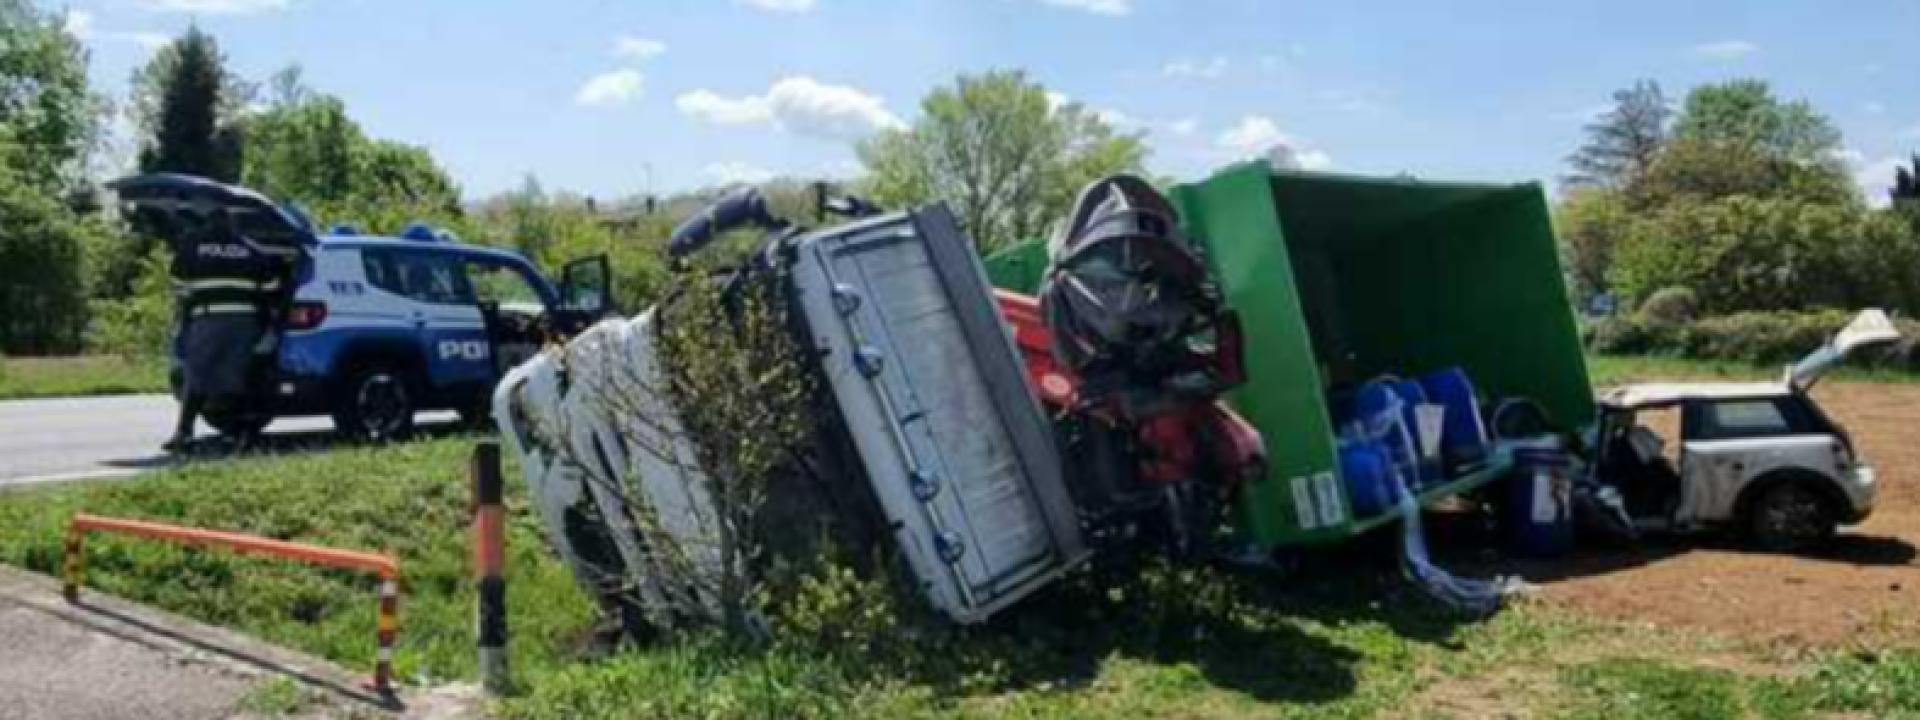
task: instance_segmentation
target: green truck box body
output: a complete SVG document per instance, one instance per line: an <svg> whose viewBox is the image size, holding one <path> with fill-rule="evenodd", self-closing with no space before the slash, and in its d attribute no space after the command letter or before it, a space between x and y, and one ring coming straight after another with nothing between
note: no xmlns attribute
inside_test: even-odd
<svg viewBox="0 0 1920 720"><path fill-rule="evenodd" d="M1532 397L1560 424L1585 426L1593 415L1592 396L1578 331L1565 288L1544 194L1537 184L1475 185L1272 170L1263 162L1227 166L1204 181L1175 187L1171 193L1186 231L1201 242L1224 295L1241 316L1249 379L1228 398L1264 435L1269 457L1268 473L1243 496L1240 525L1252 540L1270 546L1336 541L1378 525L1386 518L1354 518L1338 470L1328 390L1385 374L1407 377L1456 365L1464 368L1484 397ZM988 260L989 274L1002 287L1033 291L1047 259L1044 243L1028 242L1005 249ZM1505 457L1497 453L1486 469L1421 492L1426 501L1472 488L1502 474Z"/></svg>

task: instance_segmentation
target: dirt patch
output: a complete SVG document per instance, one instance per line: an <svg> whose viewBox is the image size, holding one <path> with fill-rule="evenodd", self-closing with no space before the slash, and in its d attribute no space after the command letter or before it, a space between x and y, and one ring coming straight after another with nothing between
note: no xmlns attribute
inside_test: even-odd
<svg viewBox="0 0 1920 720"><path fill-rule="evenodd" d="M1657 543L1631 549L1584 549L1575 557L1547 565L1522 566L1521 573L1541 585L1548 602L1604 616L1707 629L1773 644L1793 645L1906 644L1920 642L1920 562L1914 549L1920 544L1920 445L1913 432L1920 414L1920 386L1908 384L1830 383L1813 392L1830 415L1850 430L1860 451L1878 470L1880 486L1875 512L1863 525L1845 528L1832 547L1805 557L1748 553L1730 541L1710 538Z"/></svg>

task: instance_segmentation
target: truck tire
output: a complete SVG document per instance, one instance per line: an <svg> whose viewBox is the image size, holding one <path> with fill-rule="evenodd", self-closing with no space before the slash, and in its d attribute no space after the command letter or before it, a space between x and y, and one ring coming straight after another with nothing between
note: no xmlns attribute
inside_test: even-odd
<svg viewBox="0 0 1920 720"><path fill-rule="evenodd" d="M412 432L414 412L418 409L417 392L407 373L394 364L376 361L360 365L348 375L335 399L332 415L337 431L350 438L377 442L404 438Z"/></svg>
<svg viewBox="0 0 1920 720"><path fill-rule="evenodd" d="M1795 479L1776 483L1760 491L1747 507L1744 520L1749 539L1757 549L1772 552L1797 552L1813 547L1831 538L1836 531L1838 520L1837 511L1822 494L1806 480Z"/></svg>

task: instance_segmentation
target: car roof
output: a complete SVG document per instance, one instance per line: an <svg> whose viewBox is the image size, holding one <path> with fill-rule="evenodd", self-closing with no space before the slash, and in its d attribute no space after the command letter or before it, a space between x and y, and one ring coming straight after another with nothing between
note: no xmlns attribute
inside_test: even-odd
<svg viewBox="0 0 1920 720"><path fill-rule="evenodd" d="M1708 382L1686 383L1648 383L1620 386L1603 392L1599 398L1602 405L1620 408L1631 408L1670 405L1693 399L1713 400L1780 396L1791 393L1791 389L1785 382Z"/></svg>
<svg viewBox="0 0 1920 720"><path fill-rule="evenodd" d="M501 248L441 240L427 241L386 236L326 234L318 237L321 248L386 248L448 252L480 256L517 264L530 264L529 260L517 251Z"/></svg>

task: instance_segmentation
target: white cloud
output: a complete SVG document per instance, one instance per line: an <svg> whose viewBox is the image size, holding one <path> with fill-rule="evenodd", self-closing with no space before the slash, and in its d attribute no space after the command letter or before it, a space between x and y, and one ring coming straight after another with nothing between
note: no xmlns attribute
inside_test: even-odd
<svg viewBox="0 0 1920 720"><path fill-rule="evenodd" d="M1131 13L1131 0L1041 0L1047 5L1084 11L1094 14L1112 16L1124 16Z"/></svg>
<svg viewBox="0 0 1920 720"><path fill-rule="evenodd" d="M143 0L141 4L150 9L166 12L181 12L201 14L248 14L260 12L281 10L287 7L289 0Z"/></svg>
<svg viewBox="0 0 1920 720"><path fill-rule="evenodd" d="M1193 135L1198 129L1198 122L1197 118L1187 117L1171 121L1167 126L1170 132L1177 136L1185 137Z"/></svg>
<svg viewBox="0 0 1920 720"><path fill-rule="evenodd" d="M1224 149L1245 153L1257 152L1275 144L1290 143L1289 139L1269 117L1250 115L1242 118L1237 124L1222 132L1216 139L1216 145Z"/></svg>
<svg viewBox="0 0 1920 720"><path fill-rule="evenodd" d="M789 13L804 13L809 12L815 8L816 4L815 0L736 0L740 2L766 11Z"/></svg>
<svg viewBox="0 0 1920 720"><path fill-rule="evenodd" d="M1695 56L1711 60L1731 61L1746 57L1759 51L1759 46L1751 41L1736 39L1730 39L1699 44L1693 47L1692 51Z"/></svg>
<svg viewBox="0 0 1920 720"><path fill-rule="evenodd" d="M80 39L84 39L89 36L92 25L93 17L91 13L85 11L69 9L63 21L63 28L66 33Z"/></svg>
<svg viewBox="0 0 1920 720"><path fill-rule="evenodd" d="M148 50L154 50L171 42L172 38L166 34L154 32L119 32L102 32L97 34L103 39L118 40L134 43Z"/></svg>
<svg viewBox="0 0 1920 720"><path fill-rule="evenodd" d="M1229 60L1224 56L1217 55L1204 60L1185 58L1174 59L1163 66L1162 74L1168 77L1183 78L1216 79L1223 76L1229 67Z"/></svg>
<svg viewBox="0 0 1920 720"><path fill-rule="evenodd" d="M84 41L118 41L134 43L148 50L156 49L172 39L165 34L152 32L108 31L96 29L93 24L93 16L90 12L70 9L64 19L63 28L65 32L77 39Z"/></svg>
<svg viewBox="0 0 1920 720"><path fill-rule="evenodd" d="M1057 112L1062 107L1072 102L1068 96L1061 92L1049 90L1045 92L1049 112Z"/></svg>
<svg viewBox="0 0 1920 720"><path fill-rule="evenodd" d="M738 161L726 161L707 164L703 169L704 173L714 178L722 184L731 184L744 183L755 184L765 182L773 178L776 174L770 169Z"/></svg>
<svg viewBox="0 0 1920 720"><path fill-rule="evenodd" d="M1904 166L1908 159L1897 155L1890 155L1870 162L1863 152L1851 147L1832 152L1834 158L1844 163L1869 204L1879 208L1891 203L1889 192L1893 184L1896 172L1899 168Z"/></svg>
<svg viewBox="0 0 1920 720"><path fill-rule="evenodd" d="M1137 120L1124 112L1110 108L1096 110L1095 115L1106 124L1116 129L1138 124Z"/></svg>
<svg viewBox="0 0 1920 720"><path fill-rule="evenodd" d="M698 89L678 95L675 102L677 108L684 114L718 125L739 125L769 122L773 114L762 96L747 96L739 98L728 98L706 89Z"/></svg>
<svg viewBox="0 0 1920 720"><path fill-rule="evenodd" d="M701 88L676 97L676 106L683 114L718 125L746 125L767 124L799 134L840 139L859 138L875 131L904 128L904 121L887 109L882 98L851 86L827 84L808 76L789 76L774 82L764 94L729 97Z"/></svg>
<svg viewBox="0 0 1920 720"><path fill-rule="evenodd" d="M575 102L580 105L594 107L609 107L623 105L640 97L644 92L644 77L639 71L631 69L620 69L597 75L587 80L576 93Z"/></svg>
<svg viewBox="0 0 1920 720"><path fill-rule="evenodd" d="M1315 150L1309 150L1295 154L1301 168L1307 170L1326 170L1333 167L1333 162L1330 156L1323 151Z"/></svg>
<svg viewBox="0 0 1920 720"><path fill-rule="evenodd" d="M667 46L664 42L657 40L624 35L616 38L613 54L617 57L638 60L646 60L666 52Z"/></svg>
<svg viewBox="0 0 1920 720"><path fill-rule="evenodd" d="M1305 147L1287 135L1269 118L1257 115L1249 115L1218 135L1214 141L1217 147L1240 156L1262 156L1277 167L1310 170L1324 170L1332 168L1334 164L1330 155L1323 151Z"/></svg>

